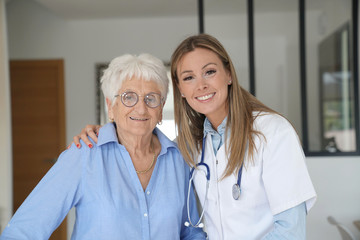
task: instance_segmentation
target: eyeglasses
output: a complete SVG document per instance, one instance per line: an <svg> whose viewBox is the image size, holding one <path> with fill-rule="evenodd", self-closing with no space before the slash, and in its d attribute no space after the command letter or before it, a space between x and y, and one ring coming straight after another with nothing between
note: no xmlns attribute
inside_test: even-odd
<svg viewBox="0 0 360 240"><path fill-rule="evenodd" d="M125 92L119 95L120 94L118 94L113 97L116 97L121 96L121 102L127 107L131 107L135 106L138 102L139 100L139 96L137 93L129 91L130 92ZM151 108L155 108L159 106L162 103L163 99L160 94L152 92L150 92L144 96L144 101L147 106Z"/></svg>

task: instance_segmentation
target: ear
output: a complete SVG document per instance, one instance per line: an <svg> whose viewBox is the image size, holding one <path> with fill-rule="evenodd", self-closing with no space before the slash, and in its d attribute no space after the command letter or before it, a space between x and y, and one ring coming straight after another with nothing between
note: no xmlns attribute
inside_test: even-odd
<svg viewBox="0 0 360 240"><path fill-rule="evenodd" d="M178 82L176 85L177 86L177 90L178 90L182 98L185 98L185 95L183 94L180 86Z"/></svg>
<svg viewBox="0 0 360 240"><path fill-rule="evenodd" d="M232 80L232 77L230 71L228 71L227 74L229 80Z"/></svg>
<svg viewBox="0 0 360 240"><path fill-rule="evenodd" d="M106 101L108 112L108 118L110 119L114 119L114 117L112 105L112 101L107 98L106 97Z"/></svg>
<svg viewBox="0 0 360 240"><path fill-rule="evenodd" d="M163 114L163 112L162 109L159 115L159 119L157 123L160 124L158 123L162 122Z"/></svg>

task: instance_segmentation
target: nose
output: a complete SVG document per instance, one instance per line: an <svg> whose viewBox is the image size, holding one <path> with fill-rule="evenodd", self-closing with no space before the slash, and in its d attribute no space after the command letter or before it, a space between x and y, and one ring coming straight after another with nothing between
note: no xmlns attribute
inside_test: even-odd
<svg viewBox="0 0 360 240"><path fill-rule="evenodd" d="M205 77L200 77L197 82L197 89L199 90L203 90L207 89L208 85L206 81Z"/></svg>
<svg viewBox="0 0 360 240"><path fill-rule="evenodd" d="M139 114L144 114L147 110L147 106L144 100L143 99L139 99L139 100L135 106L134 107Z"/></svg>

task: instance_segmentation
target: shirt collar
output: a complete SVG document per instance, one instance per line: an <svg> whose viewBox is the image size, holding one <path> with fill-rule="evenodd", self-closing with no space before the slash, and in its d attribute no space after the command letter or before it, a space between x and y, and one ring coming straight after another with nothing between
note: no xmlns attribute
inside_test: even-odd
<svg viewBox="0 0 360 240"><path fill-rule="evenodd" d="M98 137L98 141L97 146L100 146L110 142L114 142L118 143L118 140L117 136L115 123L108 123L106 124L100 128ZM168 150L167 149L172 147L177 148L177 144L172 141L164 134L157 128L155 128L153 132L156 134L161 144L162 148L160 154L164 153Z"/></svg>
<svg viewBox="0 0 360 240"><path fill-rule="evenodd" d="M107 143L112 142L118 142L118 138L117 137L115 123L108 123L106 124L100 128L98 136L98 140L97 145L100 146Z"/></svg>
<svg viewBox="0 0 360 240"><path fill-rule="evenodd" d="M214 135L215 134L220 134L222 136L225 132L227 120L227 115L219 126L218 125L217 131L214 129L213 129L212 125L208 119L209 118L205 118L204 125L204 136L206 136L208 134Z"/></svg>

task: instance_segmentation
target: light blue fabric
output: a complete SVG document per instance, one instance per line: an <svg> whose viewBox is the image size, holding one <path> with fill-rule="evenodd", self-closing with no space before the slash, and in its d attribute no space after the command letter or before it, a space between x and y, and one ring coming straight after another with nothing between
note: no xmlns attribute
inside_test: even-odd
<svg viewBox="0 0 360 240"><path fill-rule="evenodd" d="M206 136L210 133L211 134L213 147L214 153L216 156L218 149L222 146L225 141L225 134L227 118L226 116L225 118L221 124L217 127L217 130L214 130L210 122L207 118L205 118L204 125L204 136Z"/></svg>
<svg viewBox="0 0 360 240"><path fill-rule="evenodd" d="M286 240L290 239L295 240L306 240L306 206L305 202L304 202L296 206L278 214L274 215L274 226L273 230L266 235L262 240Z"/></svg>
<svg viewBox="0 0 360 240"><path fill-rule="evenodd" d="M262 240L283 239L306 239L306 206L304 202L294 207L275 215L274 216L274 226L273 230L266 235ZM209 120L206 118L204 122L204 136L211 134L214 151L215 155L219 149L225 141L225 132L226 128L227 116L218 127L216 132L213 128Z"/></svg>
<svg viewBox="0 0 360 240"><path fill-rule="evenodd" d="M117 239L205 239L205 233L198 229L184 226L187 216L186 204L189 178L189 168L184 161L175 144L171 141L157 129L153 131L158 137L162 147L152 174L149 184L144 192L126 148L118 143L115 127L110 123L101 128L97 144L92 149L84 147L79 150L74 146L62 153L57 162L50 170L37 186L18 210L5 229L0 239L30 239L35 240L48 239L51 234L58 226L72 207L76 207L76 220L73 234L71 239L102 239L106 240ZM198 219L195 197L191 191L191 213L193 219Z"/></svg>

